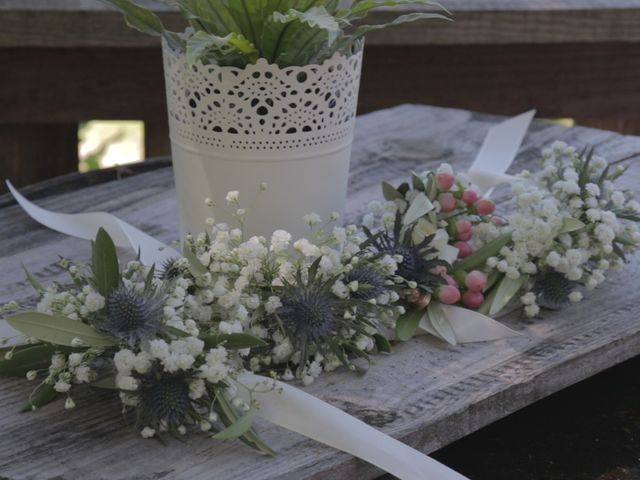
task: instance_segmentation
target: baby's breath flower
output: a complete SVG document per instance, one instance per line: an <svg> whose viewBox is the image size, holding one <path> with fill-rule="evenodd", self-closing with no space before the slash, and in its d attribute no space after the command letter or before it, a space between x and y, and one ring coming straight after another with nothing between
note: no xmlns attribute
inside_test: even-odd
<svg viewBox="0 0 640 480"><path fill-rule="evenodd" d="M228 204L237 204L239 201L239 191L229 191L226 195L225 199Z"/></svg>

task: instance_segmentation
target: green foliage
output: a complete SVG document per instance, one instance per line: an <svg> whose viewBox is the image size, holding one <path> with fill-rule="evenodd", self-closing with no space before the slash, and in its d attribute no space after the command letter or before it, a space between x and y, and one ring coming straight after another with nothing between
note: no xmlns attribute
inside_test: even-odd
<svg viewBox="0 0 640 480"><path fill-rule="evenodd" d="M402 341L406 341L412 338L418 328L420 321L425 314L424 310L416 308L410 308L396 320L396 334L398 339Z"/></svg>
<svg viewBox="0 0 640 480"><path fill-rule="evenodd" d="M214 439L223 440L236 439L246 434L250 429L257 413L256 408L252 408L224 430L218 433L213 436Z"/></svg>
<svg viewBox="0 0 640 480"><path fill-rule="evenodd" d="M32 370L39 370L48 368L51 363L51 357L55 352L64 351L60 347L51 345L30 345L23 348L15 348L10 359L0 359L0 377L24 377L26 373Z"/></svg>
<svg viewBox="0 0 640 480"><path fill-rule="evenodd" d="M380 334L375 334L373 337L375 341L378 352L383 353L391 353L391 345L388 339L382 335Z"/></svg>
<svg viewBox="0 0 640 480"><path fill-rule="evenodd" d="M454 273L472 271L474 268L483 266L487 259L498 254L502 248L511 241L511 233L508 233L501 236L488 243L461 261L456 263L454 267Z"/></svg>
<svg viewBox="0 0 640 480"><path fill-rule="evenodd" d="M275 452L264 443L251 428L251 422L255 413L255 409L249 410L254 412L250 415L239 413L227 398L224 389L217 388L215 392L215 397L221 420L227 427L223 434L229 430L228 434L236 434L236 438L238 438L246 444L251 447L261 451L269 455L275 455ZM248 427L244 428L248 422Z"/></svg>
<svg viewBox="0 0 640 480"><path fill-rule="evenodd" d="M151 11L136 4L134 0L101 0L122 12L128 25L144 33L162 37L176 50L187 53L189 61L241 67L255 63L259 57L283 67L320 63L338 52L348 54L359 45L359 40L368 33L404 23L432 19L449 20L446 9L436 2L428 0L353 0L348 8L338 9L339 0L161 0L165 4L176 7L187 21L193 31L182 35L166 30L160 19ZM389 7L430 5L440 12L414 12L399 16L387 24L354 26L351 22L364 20L370 12L381 7Z"/></svg>
<svg viewBox="0 0 640 480"><path fill-rule="evenodd" d="M80 339L85 346L100 347L108 347L116 345L115 341L109 337L97 331L92 327L77 320L73 320L60 315L49 315L37 312L26 312L12 316L7 319L8 324L26 336L36 338L41 341L57 345L72 347L74 338Z"/></svg>
<svg viewBox="0 0 640 480"><path fill-rule="evenodd" d="M21 409L22 412L29 412L45 405L49 403L55 399L58 394L52 385L43 383L37 387L32 393L29 398L29 399Z"/></svg>
<svg viewBox="0 0 640 480"><path fill-rule="evenodd" d="M500 282L496 288L496 292L491 303L489 311L489 316L495 316L502 310L522 287L525 279L521 276L516 279L512 279L505 276Z"/></svg>
<svg viewBox="0 0 640 480"><path fill-rule="evenodd" d="M112 239L104 229L100 228L97 234L96 240L92 244L92 268L96 290L106 298L119 284L121 280L120 276L118 259L116 249Z"/></svg>

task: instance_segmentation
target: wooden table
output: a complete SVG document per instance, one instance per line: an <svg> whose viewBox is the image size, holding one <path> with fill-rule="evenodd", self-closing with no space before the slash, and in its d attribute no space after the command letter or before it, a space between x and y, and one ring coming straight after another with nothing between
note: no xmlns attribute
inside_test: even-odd
<svg viewBox="0 0 640 480"><path fill-rule="evenodd" d="M510 316L504 322L522 332L522 336L497 342L450 346L430 338L419 338L395 347L393 355L379 357L363 379L342 370L323 376L307 391L423 451L428 453L542 398L640 353L640 307L636 295L638 262L634 259L618 273L612 274L606 286L591 293L583 303L559 313L546 313L543 320L525 321ZM16 480L30 478L127 480L160 478L193 479L371 479L382 473L364 462L260 421L256 427L280 454L273 458L262 457L237 442L223 443L197 437L165 447L156 442L143 440L123 425L118 400L106 401L109 394L92 391L76 398L77 409L67 412L59 401L31 414L16 413L33 385L21 380L0 380L0 476ZM500 118L458 110L406 105L358 117L351 176L348 215L353 218L372 199L380 197L379 182L384 178L398 183L412 170L430 169L447 160L462 169L471 163L489 127ZM56 195L51 193L37 202L48 209L70 212L106 209L166 242L176 239L176 212L171 169L163 168L118 181L112 181ZM86 262L89 257L89 243L54 233L32 222L21 210L0 197L0 266L0 303L13 299L28 303L34 300L21 268L23 262L43 283L63 279L63 271L54 264L58 254ZM630 169L620 182L638 192L640 138L585 128L568 128L537 121L528 133L514 169L533 167L538 150L559 138L579 147L591 145L611 161L629 163Z"/></svg>
<svg viewBox="0 0 640 480"><path fill-rule="evenodd" d="M455 17L455 23L437 22L407 25L370 36L365 58L359 111L368 112L408 101L512 115L535 106L545 118L571 117L583 124L640 134L640 0L445 0ZM0 174L0 178L12 178L17 184L26 185L77 169L77 123L91 119L136 119L146 121L146 156L169 154L162 69L158 40L126 28L120 14L94 0L0 0ZM180 17L161 4L155 8L170 28L182 29ZM372 21L382 22L390 20L390 11L381 10L372 15Z"/></svg>

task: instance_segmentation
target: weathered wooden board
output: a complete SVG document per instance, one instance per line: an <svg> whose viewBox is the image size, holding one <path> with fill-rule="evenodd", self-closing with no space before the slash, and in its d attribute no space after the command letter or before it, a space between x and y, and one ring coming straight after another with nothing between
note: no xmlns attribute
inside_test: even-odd
<svg viewBox="0 0 640 480"><path fill-rule="evenodd" d="M495 342L450 347L431 338L419 338L395 348L392 355L379 357L363 379L342 370L322 377L307 391L428 453L573 383L640 353L640 308L636 295L638 262L634 260L582 304L533 322L510 317L504 321L523 333L521 337ZM24 380L0 380L0 476L12 479L178 479L369 479L381 474L377 469L346 455L260 421L258 427L264 437L280 454L273 458L261 457L240 444L215 442L202 437L164 447L154 441L144 441L123 425L117 400L106 402L108 395L94 391L75 399L79 407L67 413L59 402L29 415L16 413L31 388ZM488 129L499 118L457 110L407 105L363 116L358 119L350 183L349 217L354 218L371 199L379 198L381 179L400 181L412 170L428 169L446 160L462 169L470 164ZM46 208L69 212L108 210L166 242L176 238L176 214L171 170L163 169L38 200ZM61 279L61 271L54 263L57 253L79 260L88 259L89 243L65 237L38 226L15 206L0 208L0 300L34 301L20 267L23 262L44 282ZM531 168L538 150L558 138L579 146L592 145L611 160L630 163L630 171L621 181L638 192L640 138L583 128L567 128L539 121L530 129L516 165Z"/></svg>
<svg viewBox="0 0 640 480"><path fill-rule="evenodd" d="M433 23L429 25L408 24L383 33L371 34L369 45L457 45L476 44L594 42L613 41L640 41L640 9L637 0L564 0L554 1L522 0L447 0L442 3L454 13L458 28L454 29ZM96 0L3 0L0 4L0 47L85 47L89 46L110 47L145 47L157 44L157 40L134 32L125 27L119 15ZM150 0L142 0L137 3L153 6L170 28L181 28L182 20L171 8ZM388 21L394 13L381 9L371 13L366 21L373 23Z"/></svg>

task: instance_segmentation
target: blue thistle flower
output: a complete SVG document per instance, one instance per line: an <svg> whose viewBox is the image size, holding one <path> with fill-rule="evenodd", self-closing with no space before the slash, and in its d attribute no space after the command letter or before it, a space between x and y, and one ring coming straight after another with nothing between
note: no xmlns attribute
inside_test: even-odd
<svg viewBox="0 0 640 480"><path fill-rule="evenodd" d="M372 269L368 267L359 266L347 273L344 280L347 284L354 281L358 282L359 286L358 290L351 293L351 297L356 299L365 301L376 298L385 291L385 280L382 276Z"/></svg>
<svg viewBox="0 0 640 480"><path fill-rule="evenodd" d="M172 280L178 277L182 272L181 268L178 265L178 258L169 258L164 261L160 267L159 272L159 277L163 280Z"/></svg>
<svg viewBox="0 0 640 480"><path fill-rule="evenodd" d="M147 296L127 287L121 285L110 294L107 300L107 308L106 317L99 327L104 331L116 338L127 343L132 346L143 340L155 335L162 329L162 303L157 297Z"/></svg>
<svg viewBox="0 0 640 480"><path fill-rule="evenodd" d="M552 310L558 310L566 306L569 302L569 295L574 289L576 284L566 278L564 274L553 271L549 271L537 277L533 290L536 295L536 301L542 307Z"/></svg>
<svg viewBox="0 0 640 480"><path fill-rule="evenodd" d="M156 426L165 421L170 430L197 419L198 415L189 396L189 386L187 381L182 375L169 375L160 373L156 370L144 376L140 385L141 392L140 413L139 421L146 425Z"/></svg>
<svg viewBox="0 0 640 480"><path fill-rule="evenodd" d="M402 255L402 261L398 263L396 274L408 282L412 281L417 283L420 289L426 292L432 292L444 282L443 278L430 272L435 266L451 266L446 262L438 259L436 249L430 245L434 237L433 235L426 237L421 243L414 245L412 239L412 234L415 223L408 228L402 228L402 213L398 210L392 232L386 231L373 234L365 228L368 239L365 243L376 250L381 255L387 254L391 256Z"/></svg>
<svg viewBox="0 0 640 480"><path fill-rule="evenodd" d="M355 346L352 341L347 341L339 334L343 329L355 332L360 335L371 336L370 331L376 324L373 306L357 298L341 298L332 291L336 281L345 279L344 275L326 276L318 273L321 256L308 267L306 279L302 275L302 267L299 267L294 283L283 280L284 285L279 293L281 306L274 315L279 327L283 328L294 346L301 354L296 374L300 378L308 363L310 354L319 353L326 355L334 355L346 366L358 369L349 359L351 355L369 360L368 354ZM362 272L353 274L359 279L375 288L380 283L384 283L374 271L362 266Z"/></svg>
<svg viewBox="0 0 640 480"><path fill-rule="evenodd" d="M335 303L329 293L312 285L289 286L281 298L282 306L278 312L286 329L296 338L315 340L328 334L334 325L336 312Z"/></svg>

